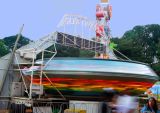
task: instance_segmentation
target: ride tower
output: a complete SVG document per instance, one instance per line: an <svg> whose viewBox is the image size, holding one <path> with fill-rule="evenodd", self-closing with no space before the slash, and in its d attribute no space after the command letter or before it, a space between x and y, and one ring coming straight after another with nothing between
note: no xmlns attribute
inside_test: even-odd
<svg viewBox="0 0 160 113"><path fill-rule="evenodd" d="M106 46L106 51L105 49L104 53L98 54L100 53L96 53L96 57L100 58L109 59L116 59L114 54L112 50L110 49L109 44L110 46L111 31L109 26L109 22L112 16L112 7L109 3L109 0L101 0L101 3L97 4L96 7L96 23L97 21L96 28L96 41L102 43Z"/></svg>

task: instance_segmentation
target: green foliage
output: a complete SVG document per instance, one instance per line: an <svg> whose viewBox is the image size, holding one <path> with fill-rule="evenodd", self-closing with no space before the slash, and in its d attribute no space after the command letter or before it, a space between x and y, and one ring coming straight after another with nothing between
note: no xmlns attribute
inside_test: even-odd
<svg viewBox="0 0 160 113"><path fill-rule="evenodd" d="M95 53L96 52L85 50L80 50L80 54L79 57L94 57Z"/></svg>
<svg viewBox="0 0 160 113"><path fill-rule="evenodd" d="M157 64L153 64L151 65L154 70L160 75L160 63L155 63Z"/></svg>
<svg viewBox="0 0 160 113"><path fill-rule="evenodd" d="M119 39L113 39L114 42L118 44L117 49L123 53L123 54L127 56L133 60L144 62L149 64L154 62L154 57L159 58L160 54L160 45L159 47L160 41L160 25L154 24L150 25L142 26L136 26L131 30L128 31L124 33L123 37Z"/></svg>
<svg viewBox="0 0 160 113"><path fill-rule="evenodd" d="M160 38L157 45L157 51L156 51L158 59L160 59Z"/></svg>
<svg viewBox="0 0 160 113"><path fill-rule="evenodd" d="M6 46L7 44L8 48L13 49L15 42L17 38L17 35L12 36L6 37L3 39L5 44ZM23 36L21 36L18 42L17 48L19 48L29 43L31 40Z"/></svg>
<svg viewBox="0 0 160 113"><path fill-rule="evenodd" d="M1 57L7 54L9 51L8 47L4 44L3 40L0 40L0 57Z"/></svg>

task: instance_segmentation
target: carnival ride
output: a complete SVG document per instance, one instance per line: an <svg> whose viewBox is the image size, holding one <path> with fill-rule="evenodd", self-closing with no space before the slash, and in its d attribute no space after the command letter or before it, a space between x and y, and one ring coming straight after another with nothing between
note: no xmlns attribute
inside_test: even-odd
<svg viewBox="0 0 160 113"><path fill-rule="evenodd" d="M90 95L79 93L79 94L76 92L90 92L90 94L94 92L95 94L102 93L104 92L105 88L111 88L117 91L121 92L129 90L131 93L135 94L139 94L146 91L157 79L156 74L152 72L148 66L144 64L137 62L130 61L108 60L110 59L103 60L105 59L79 58L53 58L43 70L43 72L42 83L46 90L45 90L48 94L52 94L55 89L54 90L52 86L50 86L51 82L55 84L53 85L57 88L62 92L67 95L70 94L70 95L75 96L88 96ZM38 85L40 80L39 76L41 71L41 69L38 65L34 70L33 74L34 76L33 83ZM26 75L31 75L33 69L30 68L22 71ZM48 60L39 60L35 63L41 65L43 61L45 65ZM30 80L30 76L27 76L29 80ZM47 81L49 77L50 81ZM47 76L48 78L44 77ZM68 94L67 93L68 90Z"/></svg>
<svg viewBox="0 0 160 113"><path fill-rule="evenodd" d="M1 58L0 61L1 62L0 67L3 68L0 73L1 75L0 88L1 96L13 96L11 92L10 85L14 82L23 81L24 91L27 95L28 99L32 99L34 94L39 95L39 98L43 98L44 94L52 95L48 97L60 95L64 99L71 99L72 95L76 99L81 98L87 96L103 96L99 94L103 92L105 88L111 88L115 90L122 91L129 90L133 93L139 94L143 92L154 84L158 80L158 76L145 64L137 62L132 61L125 56L124 56L128 60L118 60L113 51L114 48L111 49L110 46L111 31L109 27L109 21L112 16L112 6L108 3L106 4L98 4L96 8L96 22L90 21L85 17L77 15L65 15L60 22L58 26L62 26L65 28L65 24L73 24L75 25L83 23L91 29L96 32L96 38L93 40L85 39L83 35L81 36L76 36L61 32L55 32L48 35L35 42L30 42L29 44L18 49L14 48L13 52ZM57 55L56 44L78 48L96 52L95 53L95 58L86 59L78 58L53 58ZM52 53L52 57L49 59L45 59L43 55L47 52ZM55 50L49 51L45 49L53 45ZM37 60L37 55L41 53L41 60ZM23 96L22 94L17 96Z"/></svg>

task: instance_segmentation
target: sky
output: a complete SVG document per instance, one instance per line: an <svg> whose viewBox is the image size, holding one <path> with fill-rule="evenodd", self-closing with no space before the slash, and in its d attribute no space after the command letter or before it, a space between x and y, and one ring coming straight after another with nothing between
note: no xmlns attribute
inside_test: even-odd
<svg viewBox="0 0 160 113"><path fill-rule="evenodd" d="M18 33L21 26L24 24L24 29L22 33L24 36L29 38L33 40L36 40L52 32L60 30L57 26L64 14L78 14L84 16L93 21L95 21L95 10L96 4L100 3L100 0L0 0L0 39L1 39L8 36L14 35ZM113 37L121 37L126 31L131 29L135 26L137 25L156 24L160 24L160 16L159 12L160 10L159 3L160 5L160 0L110 0L110 4L112 5L113 9L113 15L111 20L110 23L111 32Z"/></svg>

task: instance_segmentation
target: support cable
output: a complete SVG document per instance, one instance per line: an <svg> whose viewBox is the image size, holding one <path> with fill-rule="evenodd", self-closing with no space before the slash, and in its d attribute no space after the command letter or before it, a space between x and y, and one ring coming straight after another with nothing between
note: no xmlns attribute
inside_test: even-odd
<svg viewBox="0 0 160 113"><path fill-rule="evenodd" d="M43 73L47 79L50 83L56 90L61 96L65 101L66 99L60 91L56 88L54 84L48 77L44 71Z"/></svg>

